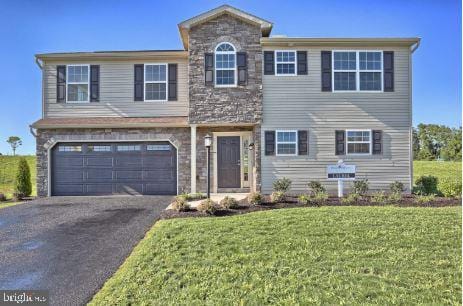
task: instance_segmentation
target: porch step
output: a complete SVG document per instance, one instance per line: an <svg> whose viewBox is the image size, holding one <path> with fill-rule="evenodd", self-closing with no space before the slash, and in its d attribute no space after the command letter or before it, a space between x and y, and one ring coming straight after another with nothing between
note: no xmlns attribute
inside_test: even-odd
<svg viewBox="0 0 463 306"><path fill-rule="evenodd" d="M250 192L250 188L218 188L217 191L217 193L248 193Z"/></svg>

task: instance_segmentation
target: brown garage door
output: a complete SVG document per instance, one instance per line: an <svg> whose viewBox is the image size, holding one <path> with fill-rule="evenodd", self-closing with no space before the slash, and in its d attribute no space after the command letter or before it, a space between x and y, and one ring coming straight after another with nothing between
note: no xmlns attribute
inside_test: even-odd
<svg viewBox="0 0 463 306"><path fill-rule="evenodd" d="M176 148L168 142L130 142L128 143L60 143L54 146L52 153L52 195L101 195L124 194L165 195L177 194L177 157Z"/></svg>

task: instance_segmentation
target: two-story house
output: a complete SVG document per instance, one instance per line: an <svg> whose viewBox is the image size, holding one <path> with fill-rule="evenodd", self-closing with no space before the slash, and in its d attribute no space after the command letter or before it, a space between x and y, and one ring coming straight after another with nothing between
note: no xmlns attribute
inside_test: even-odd
<svg viewBox="0 0 463 306"><path fill-rule="evenodd" d="M270 193L274 179L288 176L293 182L292 192L306 191L308 181L319 180L333 192L336 184L326 179L326 167L342 159L357 166L357 177L368 179L373 189L387 189L391 181L400 180L410 191L412 174L411 129L411 57L420 42L418 38L305 38L271 37L272 23L232 7L224 5L178 24L183 50L110 51L37 54L36 58L43 75L42 119L32 124L37 136L37 195L172 194L205 191L207 178L205 135L213 137L211 172L213 192L244 192L254 190Z"/></svg>

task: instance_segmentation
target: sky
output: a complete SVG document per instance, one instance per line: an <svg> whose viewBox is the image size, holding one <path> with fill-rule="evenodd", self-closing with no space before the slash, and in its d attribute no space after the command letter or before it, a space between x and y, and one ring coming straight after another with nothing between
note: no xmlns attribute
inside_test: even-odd
<svg viewBox="0 0 463 306"><path fill-rule="evenodd" d="M18 150L18 154L35 154L35 140L29 130L29 125L41 117L41 72L35 62L34 54L50 52L155 49L182 49L177 23L223 4L228 4L275 23L271 34L303 37L422 37L421 45L413 55L413 124L432 123L461 127L461 2L456 0L394 0L386 1L356 0L266 1L241 0L228 2L203 0L187 1L154 1L120 0L102 1L90 0L68 1L0 0L0 55L3 71L0 76L0 154L11 154L11 149L6 141L9 136L15 135L22 138L23 144Z"/></svg>

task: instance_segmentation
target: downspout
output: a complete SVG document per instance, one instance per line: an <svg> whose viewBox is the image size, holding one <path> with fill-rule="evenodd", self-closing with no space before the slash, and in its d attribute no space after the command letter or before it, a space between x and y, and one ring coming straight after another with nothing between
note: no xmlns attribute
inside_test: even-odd
<svg viewBox="0 0 463 306"><path fill-rule="evenodd" d="M409 175L410 193L412 192L413 186L413 129L412 110L413 112L412 105L412 89L413 91L412 84L412 54L416 51L420 44L421 39L418 39L417 42L410 47L409 64L409 111L410 117L409 122L410 126L409 137L410 146L409 148L410 170Z"/></svg>
<svg viewBox="0 0 463 306"><path fill-rule="evenodd" d="M36 138L37 138L37 134L35 130L34 132L34 127L31 125L29 125L29 129L31 134Z"/></svg>
<svg viewBox="0 0 463 306"><path fill-rule="evenodd" d="M43 61L37 57L36 56L35 61L37 65L40 69L42 73L42 92L42 118L44 118L44 112L45 106L44 101L44 85L43 68Z"/></svg>

